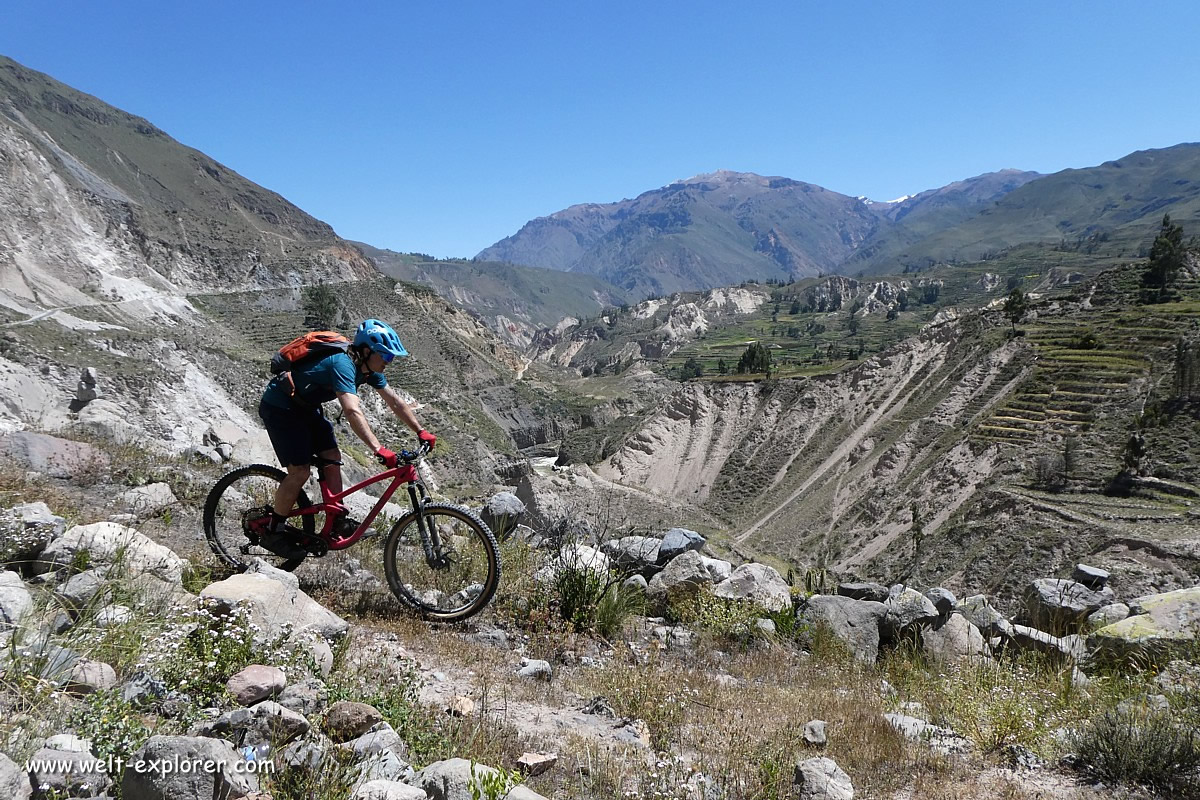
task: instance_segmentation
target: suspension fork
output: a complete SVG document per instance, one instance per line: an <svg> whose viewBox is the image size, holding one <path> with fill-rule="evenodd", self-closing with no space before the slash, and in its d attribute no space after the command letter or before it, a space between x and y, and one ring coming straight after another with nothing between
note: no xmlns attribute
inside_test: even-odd
<svg viewBox="0 0 1200 800"><path fill-rule="evenodd" d="M422 483L416 482L408 485L407 489L411 505L415 514L422 545L427 562L431 567L435 564L440 556L441 549L439 535L435 525L424 517L423 510L424 503L429 499Z"/></svg>

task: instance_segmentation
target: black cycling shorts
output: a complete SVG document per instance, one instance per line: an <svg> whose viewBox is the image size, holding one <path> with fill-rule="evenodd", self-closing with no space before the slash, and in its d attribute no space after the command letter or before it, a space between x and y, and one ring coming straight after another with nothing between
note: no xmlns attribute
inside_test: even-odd
<svg viewBox="0 0 1200 800"><path fill-rule="evenodd" d="M337 448L337 443L331 423L325 418L318 407L310 409L285 409L266 403L260 403L259 414L263 421L276 454L282 465L310 465L314 454Z"/></svg>

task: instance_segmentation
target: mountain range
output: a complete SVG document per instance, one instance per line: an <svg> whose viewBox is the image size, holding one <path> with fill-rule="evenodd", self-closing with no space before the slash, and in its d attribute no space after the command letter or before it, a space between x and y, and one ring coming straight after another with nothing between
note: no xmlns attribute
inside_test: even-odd
<svg viewBox="0 0 1200 800"><path fill-rule="evenodd" d="M660 294L730 285L746 280L793 280L823 273L882 274L923 269L938 263L982 260L1021 245L1057 246L1100 241L1116 254L1135 254L1148 243L1165 212L1187 224L1200 218L1200 144L1181 144L1170 148L1142 151L1087 169L1069 169L1050 175L1007 169L962 180L887 204L853 197L788 178L724 171L700 175L614 203L577 205L529 222L517 232L477 254L479 260L504 261L596 275L637 295Z"/></svg>

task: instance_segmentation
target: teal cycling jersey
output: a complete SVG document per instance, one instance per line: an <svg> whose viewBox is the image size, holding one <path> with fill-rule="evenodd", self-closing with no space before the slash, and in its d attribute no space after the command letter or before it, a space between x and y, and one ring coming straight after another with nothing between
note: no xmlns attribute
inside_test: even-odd
<svg viewBox="0 0 1200 800"><path fill-rule="evenodd" d="M357 393L357 386L365 383L378 389L388 386L385 374L378 372L359 372L349 354L335 353L310 364L299 366L291 370L291 378L302 405L315 406L335 399L337 394L343 392ZM280 374L269 382L262 396L262 403L285 409L295 408L298 404L294 402L286 376Z"/></svg>

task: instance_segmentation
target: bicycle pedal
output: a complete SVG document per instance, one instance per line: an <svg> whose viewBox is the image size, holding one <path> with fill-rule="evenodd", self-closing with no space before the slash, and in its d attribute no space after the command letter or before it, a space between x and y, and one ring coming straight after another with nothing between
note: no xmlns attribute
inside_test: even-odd
<svg viewBox="0 0 1200 800"><path fill-rule="evenodd" d="M332 532L339 537L345 537L354 533L360 525L360 521L348 516L344 515L334 521L332 528Z"/></svg>

